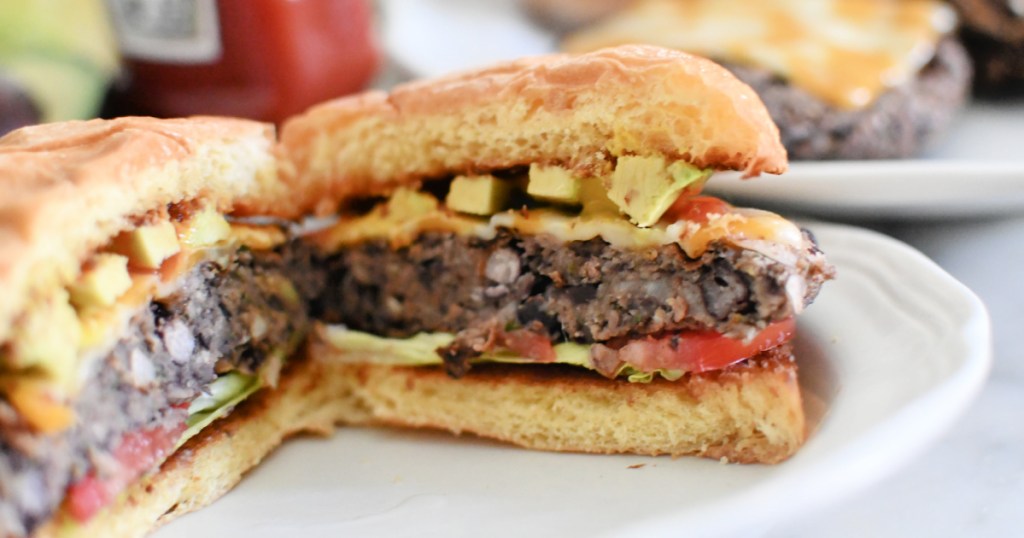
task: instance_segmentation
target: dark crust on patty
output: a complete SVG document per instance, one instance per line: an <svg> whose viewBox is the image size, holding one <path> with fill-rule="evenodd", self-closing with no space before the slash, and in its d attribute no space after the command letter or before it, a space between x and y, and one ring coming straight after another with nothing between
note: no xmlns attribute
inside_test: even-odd
<svg viewBox="0 0 1024 538"><path fill-rule="evenodd" d="M502 229L493 240L439 233L426 233L410 246L394 250L384 241L370 241L324 257L310 250L308 267L293 269L293 273L307 273L309 265L327 268L325 288L310 290L313 317L386 337L408 337L420 332L455 332L456 341L441 353L454 376L465 372L471 359L492 348L510 333L525 330L556 342L593 343L669 331L710 329L739 337L750 335L771 322L788 318L814 297L821 283L832 275L808 237L809 252L799 269L750 250L714 245L698 259L688 258L677 245L631 249L618 249L599 239L565 244L549 236L523 236ZM808 284L800 305L793 305L784 287L791 277Z"/></svg>
<svg viewBox="0 0 1024 538"><path fill-rule="evenodd" d="M866 108L854 110L838 109L763 69L724 63L726 67L755 90L764 102L774 121L778 124L782 141L791 159L802 160L906 158L918 154L932 141L947 129L956 113L965 103L971 78L971 66L963 47L954 39L946 38L939 45L933 59L908 84L886 91Z"/></svg>
<svg viewBox="0 0 1024 538"><path fill-rule="evenodd" d="M280 271L272 268L281 262L265 258L257 262L245 251L225 267L213 261L200 263L185 277L178 293L142 308L129 323L128 332L104 359L98 361L75 402L76 427L56 435L39 435L20 424L15 410L0 398L0 530L15 535L27 533L50 516L64 497L67 486L91 471L103 474L105 465L115 465L112 454L120 440L129 432L162 428L172 429L182 424L187 415L187 404L203 392L226 365L248 372L256 370L275 349L287 346L292 334L304 331L307 324L303 306L283 292ZM252 335L256 316L262 319L260 335Z"/></svg>

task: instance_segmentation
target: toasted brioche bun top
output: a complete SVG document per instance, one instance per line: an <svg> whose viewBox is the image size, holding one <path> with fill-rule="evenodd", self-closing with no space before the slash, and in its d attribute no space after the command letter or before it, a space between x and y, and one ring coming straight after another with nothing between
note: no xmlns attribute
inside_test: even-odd
<svg viewBox="0 0 1024 538"><path fill-rule="evenodd" d="M650 46L628 45L580 55L556 54L519 60L487 68L398 86L389 93L376 91L323 103L288 121L282 129L281 199L273 204L249 206L246 211L289 217L305 213L325 214L334 211L338 202L349 197L386 194L397 186L458 173L477 173L538 163L568 166L586 177L608 171L619 155L661 156L684 160L701 167L742 170L749 175L784 172L788 163L777 129L756 93L721 67L709 61L681 52Z"/></svg>
<svg viewBox="0 0 1024 538"><path fill-rule="evenodd" d="M273 175L273 131L270 125L244 120L213 118L161 120L151 118L131 117L110 120L94 120L47 124L20 129L0 138L0 289L0 343L9 337L17 316L34 298L43 299L56 288L76 279L84 259L119 232L133 225L131 220L178 201L199 199L228 212L239 197L254 196Z"/></svg>

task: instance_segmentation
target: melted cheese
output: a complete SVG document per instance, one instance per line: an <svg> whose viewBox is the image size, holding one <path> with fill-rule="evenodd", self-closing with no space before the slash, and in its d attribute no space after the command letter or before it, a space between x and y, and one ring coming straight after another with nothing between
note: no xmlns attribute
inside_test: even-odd
<svg viewBox="0 0 1024 538"><path fill-rule="evenodd" d="M63 395L54 391L51 383L47 380L32 378L21 377L0 381L0 388L8 401L14 407L25 422L29 424L38 431L45 434L55 433L70 427L74 422L75 415L73 411L63 400Z"/></svg>
<svg viewBox="0 0 1024 538"><path fill-rule="evenodd" d="M803 244L802 232L794 224L771 212L731 207L727 213L708 215L708 221L702 224L684 221L669 223L662 222L647 228L639 228L617 213L603 212L579 215L553 209L525 210L511 210L495 214L488 219L463 216L451 212L443 207L429 194L400 191L401 195L378 207L366 215L341 219L330 227L308 238L326 252L372 240L386 240L393 249L408 246L423 232L449 232L492 239L500 228L514 230L525 235L549 235L565 243L599 238L614 246L622 248L638 248L678 243L689 257L699 257L713 242L724 241L738 246L755 245L763 241L799 250Z"/></svg>
<svg viewBox="0 0 1024 538"><path fill-rule="evenodd" d="M366 215L354 217L342 217L333 225L306 238L326 251L335 251L342 247L377 239L386 239L393 248L410 245L422 232L432 231L451 232L458 234L480 233L487 225L480 219L458 215L443 208L438 200L431 195L406 189L398 189L386 203L378 205Z"/></svg>
<svg viewBox="0 0 1024 538"><path fill-rule="evenodd" d="M779 257L760 247L763 242L781 245L797 250L803 246L803 234L795 224L773 213L759 210L743 208L732 208L727 213L709 215L707 223L701 224L681 220L667 226L667 233L677 238L684 251L691 257L699 256L712 243L722 241L741 247L759 251L772 257Z"/></svg>
<svg viewBox="0 0 1024 538"><path fill-rule="evenodd" d="M721 241L738 245L745 242L760 240L778 243L798 249L802 244L802 233L794 224L772 213L733 207L729 213L710 215L707 223L680 221L668 224L662 223L649 228L639 228L617 215L603 215L574 216L550 210L533 211L528 213L510 212L494 215L489 224L489 229L493 230L500 227L512 229L527 235L548 234L564 242L583 241L599 238L614 246L622 248L638 248L678 243L688 256L695 258L703 254L710 244Z"/></svg>
<svg viewBox="0 0 1024 538"><path fill-rule="evenodd" d="M784 0L751 2L746 0L643 0L604 23L570 37L563 46L569 50L580 51L616 44L639 41L683 50L720 61L756 66L771 71L836 107L853 108L865 106L887 89L907 82L932 58L939 39L955 26L955 15L947 5L934 0Z"/></svg>
<svg viewBox="0 0 1024 538"><path fill-rule="evenodd" d="M278 227L271 225L260 225L248 223L232 223L229 235L229 242L240 245L244 245L254 250L267 250L272 249L286 242L288 238L286 233Z"/></svg>

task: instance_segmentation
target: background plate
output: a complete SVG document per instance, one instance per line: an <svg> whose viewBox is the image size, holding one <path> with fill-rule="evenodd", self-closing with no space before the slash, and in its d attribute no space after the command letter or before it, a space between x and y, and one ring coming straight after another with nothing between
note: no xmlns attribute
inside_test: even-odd
<svg viewBox="0 0 1024 538"><path fill-rule="evenodd" d="M761 207L788 209L829 217L886 218L935 218L1024 214L1024 115L1024 102L999 104L972 104L958 118L945 138L921 158L903 160L791 162L789 172L778 176L767 175L754 180L741 180L738 174L718 174L708 183L707 190L736 202Z"/></svg>
<svg viewBox="0 0 1024 538"><path fill-rule="evenodd" d="M936 159L907 159L909 160L790 162L790 171L778 176L767 175L746 181L734 173L718 173L707 183L706 192L724 197L734 203L760 208L802 212L823 217L883 219L931 219L1024 214L1024 162ZM1020 116L1017 136L1024 141L1024 108L1007 111Z"/></svg>
<svg viewBox="0 0 1024 538"><path fill-rule="evenodd" d="M468 437L459 438L439 433L343 427L330 439L301 438L288 443L214 506L176 521L156 534L157 538L326 536L486 536L677 535L683 528L688 535L726 533L781 520L838 499L883 476L926 445L956 418L980 387L991 363L988 319L982 304L972 293L918 252L890 238L854 228L820 224L811 226L839 273L800 320L797 353L813 432L806 446L788 462L775 466L728 465L709 460L563 454L532 452Z"/></svg>

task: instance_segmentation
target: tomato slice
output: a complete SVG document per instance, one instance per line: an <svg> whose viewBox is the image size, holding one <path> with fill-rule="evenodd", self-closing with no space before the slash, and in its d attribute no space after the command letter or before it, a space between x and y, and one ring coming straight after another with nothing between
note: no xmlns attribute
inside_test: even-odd
<svg viewBox="0 0 1024 538"><path fill-rule="evenodd" d="M116 498L118 494L143 474L164 460L171 452L185 430L187 425L183 422L179 425L168 428L155 428L133 432L124 436L113 455L115 460L120 464L119 470L110 476L98 477L95 471L91 471L81 480L69 486L65 500L67 512L78 522L86 522Z"/></svg>
<svg viewBox="0 0 1024 538"><path fill-rule="evenodd" d="M500 338L502 344L509 350L521 357L535 360L539 362L552 362L556 360L555 352L550 339L546 336L524 329L503 332Z"/></svg>
<svg viewBox="0 0 1024 538"><path fill-rule="evenodd" d="M684 192L663 215L662 220L668 222L685 221L703 224L708 222L708 214L728 214L732 208L730 204L718 198L711 196L687 196Z"/></svg>
<svg viewBox="0 0 1024 538"><path fill-rule="evenodd" d="M795 322L792 317L769 325L749 341L730 338L713 331L691 331L654 337L650 336L629 341L617 350L617 359L644 372L653 372L660 369L699 373L723 368L789 341L795 332Z"/></svg>

